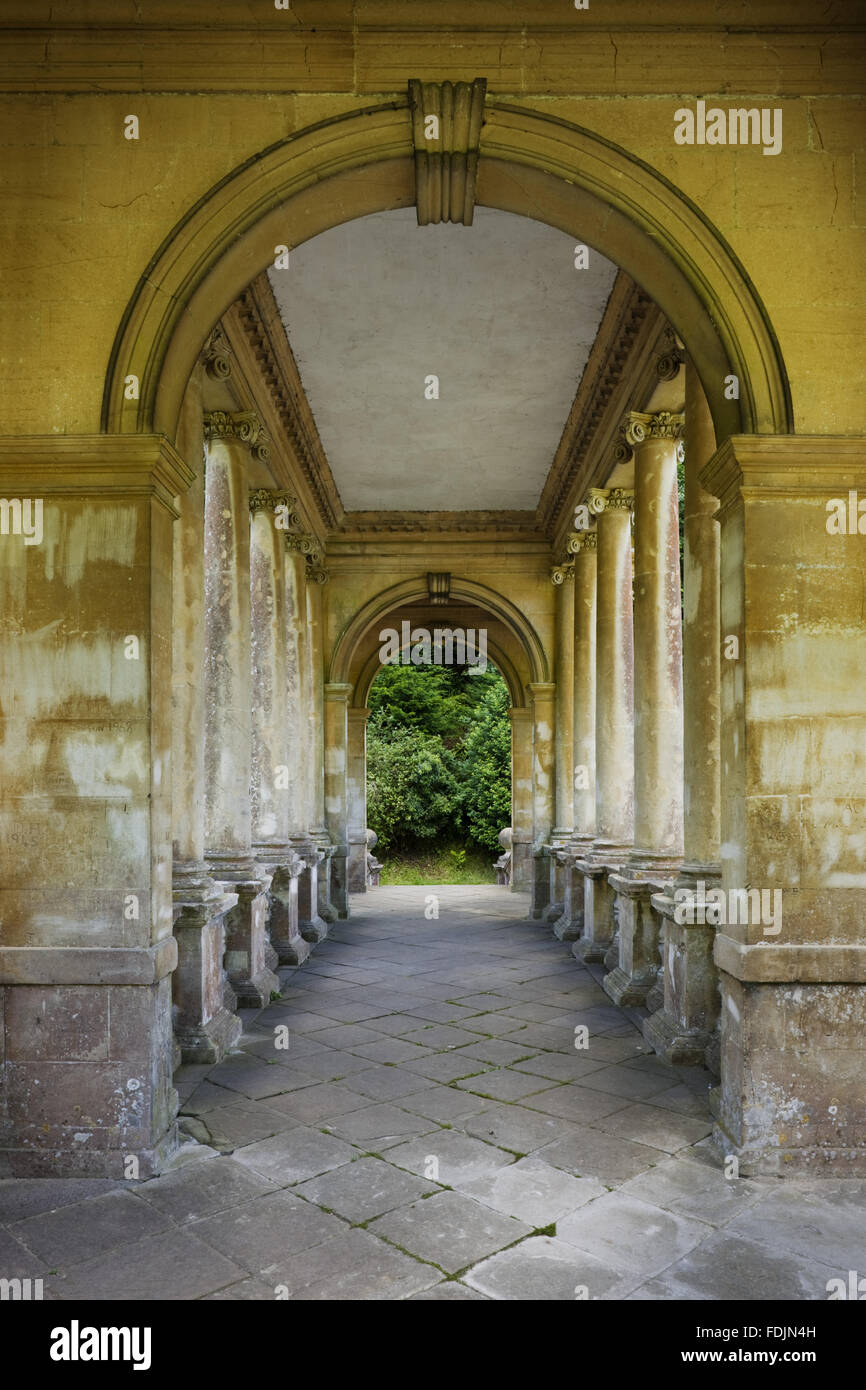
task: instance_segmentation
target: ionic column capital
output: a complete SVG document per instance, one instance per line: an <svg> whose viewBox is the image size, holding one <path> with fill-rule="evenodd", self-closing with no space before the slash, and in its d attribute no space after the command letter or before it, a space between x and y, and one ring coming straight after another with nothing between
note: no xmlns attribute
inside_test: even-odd
<svg viewBox="0 0 866 1390"><path fill-rule="evenodd" d="M559 586L574 579L574 561L552 567L550 574L550 580L555 586Z"/></svg>
<svg viewBox="0 0 866 1390"><path fill-rule="evenodd" d="M625 440L630 445L639 445L647 441L665 439L678 440L682 435L685 419L684 415L665 411L650 413L633 411L628 414L622 426Z"/></svg>
<svg viewBox="0 0 866 1390"><path fill-rule="evenodd" d="M633 490L617 488L610 490L606 504L606 510L634 512L635 494Z"/></svg>
<svg viewBox="0 0 866 1390"><path fill-rule="evenodd" d="M605 510L609 493L609 489L592 487L588 490L586 502L590 515L594 516L598 516Z"/></svg>
<svg viewBox="0 0 866 1390"><path fill-rule="evenodd" d="M203 364L208 375L215 380L225 380L230 377L232 371L231 348L221 328L218 324L212 331L208 338L200 355L200 359Z"/></svg>
<svg viewBox="0 0 866 1390"><path fill-rule="evenodd" d="M276 489L256 488L249 491L249 504L250 512L254 514L263 511L276 513L278 508L286 513L286 524L301 525L300 518L290 510L297 502L297 498L284 491Z"/></svg>
<svg viewBox="0 0 866 1390"><path fill-rule="evenodd" d="M287 551L300 553L309 559L314 564L321 560L322 554L319 544L315 536L309 533L285 533L284 540Z"/></svg>
<svg viewBox="0 0 866 1390"><path fill-rule="evenodd" d="M258 415L252 411L236 412L212 411L205 412L203 418L205 439L209 441L218 440L235 440L247 445L255 458L264 463L268 462L270 455L267 434Z"/></svg>
<svg viewBox="0 0 866 1390"><path fill-rule="evenodd" d="M575 555L586 552L597 552L598 538L597 530L587 531L576 533L570 538L568 546L569 552Z"/></svg>

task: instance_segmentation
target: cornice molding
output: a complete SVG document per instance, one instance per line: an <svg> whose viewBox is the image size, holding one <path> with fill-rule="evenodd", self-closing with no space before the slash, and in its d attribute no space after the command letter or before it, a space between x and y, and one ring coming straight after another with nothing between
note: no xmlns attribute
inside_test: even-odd
<svg viewBox="0 0 866 1390"><path fill-rule="evenodd" d="M537 510L538 523L559 547L564 541L567 514L573 511L572 499L584 492L593 479L605 476L600 461L607 439L616 436L623 415L627 410L642 370L655 371L655 346L666 322L660 308L621 270L615 281L542 493Z"/></svg>
<svg viewBox="0 0 866 1390"><path fill-rule="evenodd" d="M92 435L0 436L0 491L4 497L26 496L79 497L86 496L103 501L136 496L153 496L175 516L174 498L185 493L197 475L163 435L137 435L123 436Z"/></svg>
<svg viewBox="0 0 866 1390"><path fill-rule="evenodd" d="M313 526L318 521L323 532L337 528L343 519L344 511L271 287L266 273L261 273L231 307L226 316L230 324L233 317L249 351L250 365L268 398L280 425L279 439L287 444L292 460L298 468L317 517L310 517Z"/></svg>
<svg viewBox="0 0 866 1390"><path fill-rule="evenodd" d="M358 511L345 513L342 526L335 538L341 541L357 537L388 534L414 534L435 531L438 536L474 534L488 534L492 537L502 533L528 540L543 542L545 538L532 511L488 511L459 512L389 511Z"/></svg>

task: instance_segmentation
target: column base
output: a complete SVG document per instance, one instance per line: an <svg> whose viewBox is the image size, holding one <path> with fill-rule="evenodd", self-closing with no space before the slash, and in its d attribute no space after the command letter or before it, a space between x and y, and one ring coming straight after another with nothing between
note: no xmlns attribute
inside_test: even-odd
<svg viewBox="0 0 866 1390"><path fill-rule="evenodd" d="M184 1065L197 1064L218 1064L236 1044L242 1033L242 1020L223 1006L207 1021L195 1027L176 1026L175 1035L181 1051L181 1060Z"/></svg>
<svg viewBox="0 0 866 1390"><path fill-rule="evenodd" d="M645 1039L657 1055L671 1065L698 1066L704 1065L706 1051L710 1041L710 1034L701 1029L685 1030L677 1026L677 1021L660 1008L643 1021L642 1030Z"/></svg>

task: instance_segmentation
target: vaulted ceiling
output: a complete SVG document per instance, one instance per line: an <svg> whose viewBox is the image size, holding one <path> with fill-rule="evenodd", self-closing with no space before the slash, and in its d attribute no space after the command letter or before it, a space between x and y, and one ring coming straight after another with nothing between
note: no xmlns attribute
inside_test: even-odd
<svg viewBox="0 0 866 1390"><path fill-rule="evenodd" d="M288 268L268 272L277 305L343 506L350 511L536 509L616 276L616 266L591 250L586 268L576 269L574 239L539 222L479 206L472 226L445 224L418 227L414 208L378 214L337 226L293 250ZM438 377L438 399L433 397L429 377Z"/></svg>

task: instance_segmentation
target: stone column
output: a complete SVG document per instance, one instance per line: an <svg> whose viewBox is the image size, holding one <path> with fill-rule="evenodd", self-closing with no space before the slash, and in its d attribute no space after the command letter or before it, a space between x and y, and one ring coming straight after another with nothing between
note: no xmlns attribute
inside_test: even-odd
<svg viewBox="0 0 866 1390"><path fill-rule="evenodd" d="M532 782L532 736L531 711L526 707L510 707L508 712L511 726L512 798L512 862L511 891L530 891L532 879L532 839L533 817Z"/></svg>
<svg viewBox="0 0 866 1390"><path fill-rule="evenodd" d="M211 412L205 416L205 434L208 441L205 506L205 659L207 703L204 782L206 858L214 878L239 895L237 905L227 914L226 971L241 1007L264 1007L279 982L265 960L267 895L272 875L255 861L251 846L251 737L250 527L248 493L249 448L261 448L261 426L251 413Z"/></svg>
<svg viewBox="0 0 866 1390"><path fill-rule="evenodd" d="M623 869L608 880L617 894L620 938L618 964L605 979L604 988L616 1003L641 1006L658 980L660 920L651 903L652 896L673 880L683 859L683 735L681 609L677 464L681 451L682 415L631 413L626 428L626 441L635 448L634 755L635 775L634 848Z"/></svg>
<svg viewBox="0 0 866 1390"><path fill-rule="evenodd" d="M309 644L310 700L313 758L311 766L311 835L320 853L317 881L318 917L326 925L338 919L331 902L330 891L333 860L338 851L329 838L325 813L324 730L324 688L325 678L323 644L324 621L323 610L329 572L323 566L321 553L316 551L308 557L307 576L307 603Z"/></svg>
<svg viewBox="0 0 866 1390"><path fill-rule="evenodd" d="M577 940L584 929L585 878L577 866L580 859L591 846L595 831L595 791L596 759L595 748L597 557L597 532L587 530L573 536L570 545L574 558L573 731L573 765L572 769L573 829L569 844L562 850L565 878L565 898L562 916L554 926L554 932L562 940Z"/></svg>
<svg viewBox="0 0 866 1390"><path fill-rule="evenodd" d="M299 932L306 941L314 943L324 938L328 926L318 913L318 880L321 855L310 829L313 817L313 765L317 755L311 711L311 636L308 618L308 556L314 544L310 536L288 533L284 538L285 547L287 656L286 662L290 751L289 794L290 840L303 865L297 882Z"/></svg>
<svg viewBox="0 0 866 1390"><path fill-rule="evenodd" d="M252 744L251 789L252 846L257 861L273 871L267 925L273 956L269 964L299 965L309 954L310 947L300 934L298 924L298 876L307 866L290 844L290 765L293 754L289 744L285 554L284 538L295 499L280 491L258 488L250 493L251 529L250 540L252 663Z"/></svg>
<svg viewBox="0 0 866 1390"><path fill-rule="evenodd" d="M586 961L603 962L614 935L614 894L608 882L608 873L618 871L630 852L634 830L633 659L633 622L631 516L635 494L623 489L592 489L589 498L590 512L598 517L597 538L596 677L596 830L592 845L576 863L584 878L584 933L574 953Z"/></svg>
<svg viewBox="0 0 866 1390"><path fill-rule="evenodd" d="M554 751L555 761L555 821L550 838L550 901L544 917L555 925L561 920L564 908L566 869L564 851L572 832L573 732L574 614L574 561L568 560L551 570L551 580L555 588L554 657L556 678Z"/></svg>
<svg viewBox="0 0 866 1390"><path fill-rule="evenodd" d="M353 688L350 684L335 683L324 686L325 736L325 811L329 835L337 848L333 860L331 901L340 918L345 919L349 914L347 870L348 854L348 798L347 775L348 721L348 704Z"/></svg>
<svg viewBox="0 0 866 1390"><path fill-rule="evenodd" d="M550 892L550 839L555 807L555 759L554 755L555 685L549 682L535 682L528 686L532 699L532 788L533 810L532 899L530 913L531 918L542 918L549 904Z"/></svg>
<svg viewBox="0 0 866 1390"><path fill-rule="evenodd" d="M178 948L178 965L171 979L175 1035L184 1063L217 1063L241 1035L241 1021L225 1002L234 998L223 969L226 912L238 903L237 893L222 891L205 866L204 771L205 686L204 440L201 403L202 390L201 367L192 373L185 396L177 440L178 451L196 473L187 493L174 499L179 514L173 532L172 678L172 808L174 932Z"/></svg>
<svg viewBox="0 0 866 1390"><path fill-rule="evenodd" d="M348 813L348 882L349 892L366 892L366 864L367 842L366 808L366 727L370 712L368 708L349 707L348 712L348 754L347 777Z"/></svg>
<svg viewBox="0 0 866 1390"><path fill-rule="evenodd" d="M684 863L674 884L651 901L664 920L663 970L664 1006L643 1023L645 1039L669 1061L695 1065L704 1059L718 1075L716 1030L719 1014L718 974L712 958L715 929L687 905L697 894L720 887L720 632L719 627L720 529L715 517L719 502L700 485L699 473L715 453L715 434L707 402L693 363L686 361L683 651L684 701Z"/></svg>

